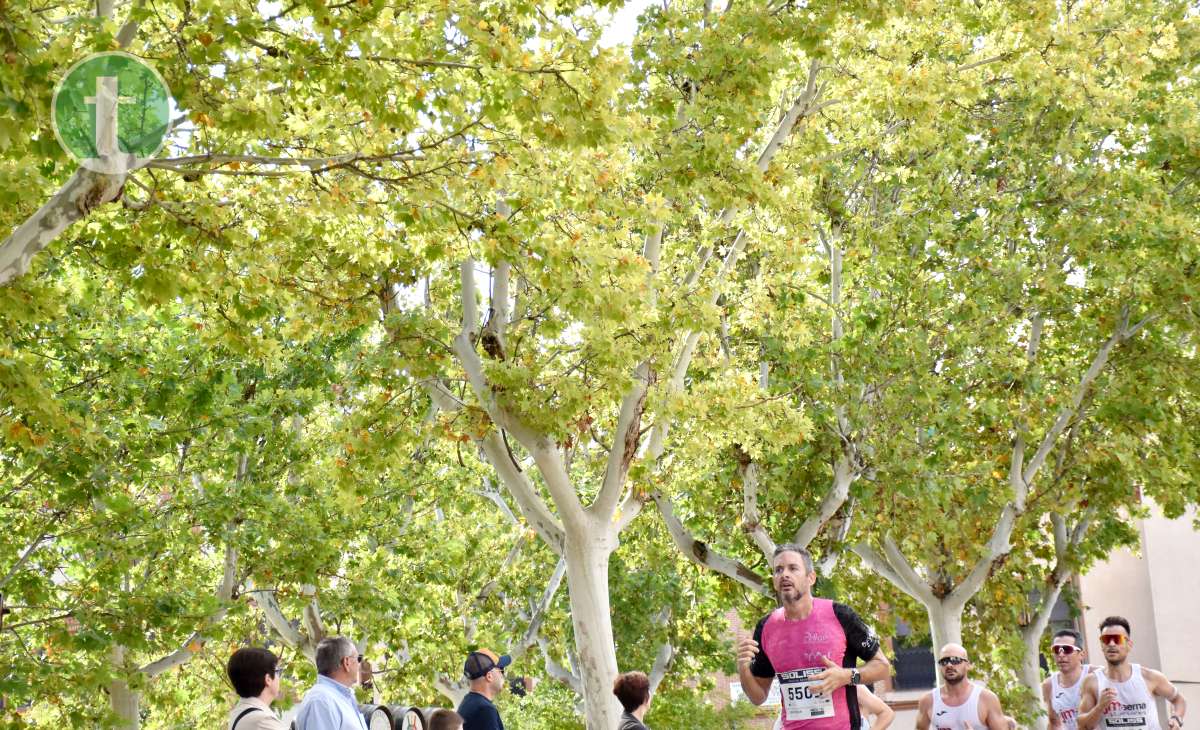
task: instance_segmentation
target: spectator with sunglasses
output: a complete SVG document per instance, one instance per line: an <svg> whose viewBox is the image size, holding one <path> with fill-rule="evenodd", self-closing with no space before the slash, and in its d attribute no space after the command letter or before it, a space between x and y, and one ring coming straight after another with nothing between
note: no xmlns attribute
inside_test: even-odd
<svg viewBox="0 0 1200 730"><path fill-rule="evenodd" d="M315 661L318 675L316 684L306 693L296 717L295 723L297 730L368 730L352 689L359 679L363 659L354 643L346 637L335 636L323 639L317 644Z"/></svg>
<svg viewBox="0 0 1200 730"><path fill-rule="evenodd" d="M948 644L940 650L938 662L944 682L940 688L936 688L922 697L918 704L917 730L1009 730L1016 724L1003 713L998 696L981 685L968 679L968 675L971 665L965 648L956 644Z"/></svg>
<svg viewBox="0 0 1200 730"><path fill-rule="evenodd" d="M1164 674L1128 661L1132 645L1129 621L1122 617L1110 616L1100 623L1100 637L1107 666L1102 670L1088 675L1084 680L1081 692L1078 726L1083 730L1117 728L1124 730L1161 730L1156 704L1156 697L1164 698L1172 707L1167 726L1170 730L1181 730L1186 712L1186 701Z"/></svg>
<svg viewBox="0 0 1200 730"><path fill-rule="evenodd" d="M229 730L285 730L285 726L270 709L270 705L280 694L280 674L277 656L265 648L243 647L234 652L227 664L227 676L240 699L229 714Z"/></svg>
<svg viewBox="0 0 1200 730"><path fill-rule="evenodd" d="M1062 629L1052 636L1051 651L1058 670L1042 683L1043 698L1047 709L1051 730L1076 730L1081 689L1085 677L1098 668L1084 663L1085 653L1082 636L1074 629Z"/></svg>

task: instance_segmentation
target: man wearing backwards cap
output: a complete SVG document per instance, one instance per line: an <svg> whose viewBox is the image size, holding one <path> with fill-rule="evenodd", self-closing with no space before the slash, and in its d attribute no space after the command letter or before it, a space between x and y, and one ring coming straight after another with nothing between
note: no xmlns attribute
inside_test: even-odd
<svg viewBox="0 0 1200 730"><path fill-rule="evenodd" d="M503 730L504 726L498 712L493 703L494 698L498 696L504 686L504 670L511 662L511 658L507 655L498 656L490 650L482 649L469 653L464 666L464 673L470 684L471 690L459 705L457 712L463 719L463 730Z"/></svg>

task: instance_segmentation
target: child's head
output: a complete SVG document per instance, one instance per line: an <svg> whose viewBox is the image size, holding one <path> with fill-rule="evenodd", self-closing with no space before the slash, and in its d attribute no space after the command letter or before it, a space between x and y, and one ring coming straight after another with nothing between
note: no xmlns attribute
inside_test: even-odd
<svg viewBox="0 0 1200 730"><path fill-rule="evenodd" d="M442 709L438 709L431 714L430 721L429 730L462 730L464 720L458 713L452 710Z"/></svg>

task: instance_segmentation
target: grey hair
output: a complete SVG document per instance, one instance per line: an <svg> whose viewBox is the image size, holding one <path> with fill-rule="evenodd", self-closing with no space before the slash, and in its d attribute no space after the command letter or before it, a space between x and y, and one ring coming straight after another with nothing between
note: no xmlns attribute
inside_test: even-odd
<svg viewBox="0 0 1200 730"><path fill-rule="evenodd" d="M315 661L318 673L325 676L329 676L339 668L343 659L349 656L357 654L357 647L349 638L342 636L333 636L322 639L317 645Z"/></svg>
<svg viewBox="0 0 1200 730"><path fill-rule="evenodd" d="M811 555L808 550L793 543L783 543L776 547L772 556L772 568L774 563L774 559L784 552L794 552L801 556L807 572L814 573L814 567Z"/></svg>

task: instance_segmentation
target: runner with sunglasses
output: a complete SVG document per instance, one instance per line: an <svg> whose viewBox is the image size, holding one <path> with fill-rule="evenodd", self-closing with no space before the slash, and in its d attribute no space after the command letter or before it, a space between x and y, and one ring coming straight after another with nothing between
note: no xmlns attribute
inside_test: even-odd
<svg viewBox="0 0 1200 730"><path fill-rule="evenodd" d="M1167 727L1171 730L1181 730L1186 712L1186 700L1161 672L1128 662L1132 644L1129 622L1125 618L1113 616L1104 619L1100 626L1100 637L1107 665L1105 669L1088 675L1084 680L1081 692L1078 725L1082 730L1096 728L1128 730L1161 730L1155 697L1163 697L1171 706Z"/></svg>
<svg viewBox="0 0 1200 730"><path fill-rule="evenodd" d="M918 704L917 730L1009 730L1013 725L1003 711L998 696L980 684L968 680L968 675L971 665L965 648L956 644L947 644L939 653L938 663L944 683L922 697Z"/></svg>
<svg viewBox="0 0 1200 730"><path fill-rule="evenodd" d="M1052 636L1051 651L1059 670L1042 683L1043 696L1048 713L1050 728L1054 730L1076 730L1081 688L1085 677L1098 668L1084 663L1085 651L1081 634L1071 629L1062 629Z"/></svg>

